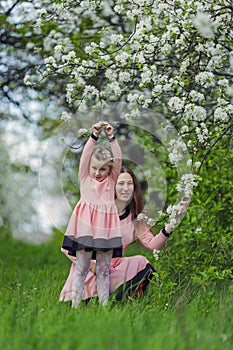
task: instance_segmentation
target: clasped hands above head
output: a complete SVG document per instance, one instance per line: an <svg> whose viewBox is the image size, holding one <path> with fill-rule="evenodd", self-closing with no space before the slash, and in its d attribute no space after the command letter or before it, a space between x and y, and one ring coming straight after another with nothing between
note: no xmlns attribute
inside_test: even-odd
<svg viewBox="0 0 233 350"><path fill-rule="evenodd" d="M92 130L93 134L97 137L98 137L102 130L102 128L104 129L105 133L108 138L112 138L113 136L113 127L106 121L100 121L94 124L93 123Z"/></svg>

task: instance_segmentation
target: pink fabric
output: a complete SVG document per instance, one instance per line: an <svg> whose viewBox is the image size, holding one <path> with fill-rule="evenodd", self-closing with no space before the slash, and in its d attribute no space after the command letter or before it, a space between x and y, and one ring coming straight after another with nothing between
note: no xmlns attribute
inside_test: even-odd
<svg viewBox="0 0 233 350"><path fill-rule="evenodd" d="M137 256L114 258L112 258L110 266L110 294L126 282L130 280L137 275L137 273L143 270L149 262L145 257L138 255ZM122 237L123 247L123 251L137 238L145 247L151 250L160 249L164 246L168 238L164 236L162 232L159 232L155 237L143 223L138 228L137 222L133 223L131 215L130 215L120 222L123 234ZM92 259L90 270L85 281L83 299L87 299L91 297L97 296L95 265L95 261ZM75 258L68 255L68 252L62 248L62 252L72 261L70 272L60 295L59 301L69 301L72 297L72 283L75 266Z"/></svg>
<svg viewBox="0 0 233 350"><path fill-rule="evenodd" d="M114 193L115 183L121 168L121 151L117 141L110 142L111 147L114 158L114 164L111 173L106 179L101 182L99 182L89 176L89 164L91 155L96 142L91 136L85 146L81 156L79 169L80 187L81 196L79 201L73 211L68 224L65 235L75 236L75 238L87 236L90 236L96 239L102 238L108 240L117 237L121 237L121 233L119 219L116 206L114 202Z"/></svg>

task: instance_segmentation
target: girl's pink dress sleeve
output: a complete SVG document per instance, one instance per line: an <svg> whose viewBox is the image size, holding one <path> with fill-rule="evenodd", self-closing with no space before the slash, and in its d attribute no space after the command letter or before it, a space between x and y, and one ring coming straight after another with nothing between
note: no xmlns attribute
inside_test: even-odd
<svg viewBox="0 0 233 350"><path fill-rule="evenodd" d="M90 137L84 147L83 151L81 155L79 167L79 175L80 183L81 183L88 177L89 173L89 167L91 155L95 146L96 142L96 141L94 138Z"/></svg>
<svg viewBox="0 0 233 350"><path fill-rule="evenodd" d="M110 141L110 144L111 148L114 158L114 163L112 168L111 175L114 181L115 182L116 182L121 170L122 164L122 154L121 149L116 139L112 140L114 141Z"/></svg>

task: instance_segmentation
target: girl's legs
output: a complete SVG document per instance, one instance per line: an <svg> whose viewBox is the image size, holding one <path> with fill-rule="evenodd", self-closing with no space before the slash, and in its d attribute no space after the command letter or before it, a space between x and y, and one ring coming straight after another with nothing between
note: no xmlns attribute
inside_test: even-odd
<svg viewBox="0 0 233 350"><path fill-rule="evenodd" d="M85 280L90 268L90 264L92 255L92 251L86 251L83 249L81 250L77 250L76 253L76 266L73 279L72 288L72 307L78 307L79 304L82 298L84 287Z"/></svg>
<svg viewBox="0 0 233 350"><path fill-rule="evenodd" d="M97 287L97 291L99 299L100 302L104 305L106 305L108 301L109 293L110 282L109 275L110 264L112 256L113 251L111 250L110 250L106 252L96 252L96 267Z"/></svg>

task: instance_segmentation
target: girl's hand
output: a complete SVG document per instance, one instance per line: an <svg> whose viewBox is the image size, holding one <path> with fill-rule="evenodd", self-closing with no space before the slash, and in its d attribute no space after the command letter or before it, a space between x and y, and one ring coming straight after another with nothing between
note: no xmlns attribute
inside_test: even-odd
<svg viewBox="0 0 233 350"><path fill-rule="evenodd" d="M113 131L114 132L113 128L108 122L104 122L104 130L106 135L110 140L114 135Z"/></svg>
<svg viewBox="0 0 233 350"><path fill-rule="evenodd" d="M95 124L92 126L92 131L94 135L94 136L98 137L102 129L102 122L99 122Z"/></svg>

